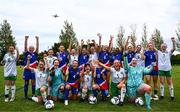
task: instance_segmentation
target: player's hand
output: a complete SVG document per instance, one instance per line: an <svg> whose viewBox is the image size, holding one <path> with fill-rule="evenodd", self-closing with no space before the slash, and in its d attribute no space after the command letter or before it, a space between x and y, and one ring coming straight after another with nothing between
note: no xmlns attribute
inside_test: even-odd
<svg viewBox="0 0 180 112"><path fill-rule="evenodd" d="M117 86L119 88L125 87L125 86L124 82L120 82Z"/></svg>
<svg viewBox="0 0 180 112"><path fill-rule="evenodd" d="M94 39L90 41L94 42L92 43L95 43L95 40Z"/></svg>
<svg viewBox="0 0 180 112"><path fill-rule="evenodd" d="M25 36L25 39L28 39L29 37L30 36Z"/></svg>
<svg viewBox="0 0 180 112"><path fill-rule="evenodd" d="M102 34L98 33L97 36L100 38L102 38Z"/></svg>
<svg viewBox="0 0 180 112"><path fill-rule="evenodd" d="M27 58L29 61L31 59L31 55L28 55Z"/></svg>
<svg viewBox="0 0 180 112"><path fill-rule="evenodd" d="M81 45L83 45L84 44L84 40L82 38L81 40Z"/></svg>
<svg viewBox="0 0 180 112"><path fill-rule="evenodd" d="M110 35L110 40L111 40L115 37L113 35Z"/></svg>
<svg viewBox="0 0 180 112"><path fill-rule="evenodd" d="M152 62L151 65L155 67L156 66L156 62Z"/></svg>
<svg viewBox="0 0 180 112"><path fill-rule="evenodd" d="M172 42L175 42L175 37L171 37Z"/></svg>
<svg viewBox="0 0 180 112"><path fill-rule="evenodd" d="M39 39L39 37L37 36L34 37L37 39Z"/></svg>

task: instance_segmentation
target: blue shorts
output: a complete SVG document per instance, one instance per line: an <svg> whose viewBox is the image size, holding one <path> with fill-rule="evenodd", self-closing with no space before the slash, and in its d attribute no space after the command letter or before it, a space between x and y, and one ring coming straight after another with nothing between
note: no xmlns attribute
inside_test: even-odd
<svg viewBox="0 0 180 112"><path fill-rule="evenodd" d="M70 89L72 94L75 95L77 95L79 91L79 83L74 84L76 83L71 84L73 83L68 83L68 82L65 84L70 85L71 89ZM74 87L75 84L77 87Z"/></svg>
<svg viewBox="0 0 180 112"><path fill-rule="evenodd" d="M149 74L145 74L145 75L158 76L158 71L156 70L151 71Z"/></svg>
<svg viewBox="0 0 180 112"><path fill-rule="evenodd" d="M23 79L26 80L35 80L35 73L29 70L24 70L24 74Z"/></svg>

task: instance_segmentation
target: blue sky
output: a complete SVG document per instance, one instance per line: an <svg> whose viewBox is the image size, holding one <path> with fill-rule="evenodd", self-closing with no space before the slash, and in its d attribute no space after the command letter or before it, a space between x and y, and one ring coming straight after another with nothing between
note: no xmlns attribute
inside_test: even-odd
<svg viewBox="0 0 180 112"><path fill-rule="evenodd" d="M171 46L170 39L172 36L176 36L175 31L177 25L180 21L180 4L179 0L0 0L0 23L6 18L10 23L12 27L14 37L16 38L17 44L22 53L24 42L24 35L30 35L29 45L35 45L35 35L40 36L40 50L42 51L53 45L53 43L59 41L58 37L63 25L63 21L67 20L73 23L74 29L77 35L78 40L85 39L97 39L96 33L101 32L103 36L103 44L107 44L109 39L110 34L116 36L120 25L123 25L125 28L125 36L128 36L130 33L130 24L137 24L137 31L138 43L141 38L142 32L142 27L145 22L148 27L148 36L150 37L154 30L156 28L160 29L163 37L166 43ZM55 19L50 15L57 14L61 17Z"/></svg>

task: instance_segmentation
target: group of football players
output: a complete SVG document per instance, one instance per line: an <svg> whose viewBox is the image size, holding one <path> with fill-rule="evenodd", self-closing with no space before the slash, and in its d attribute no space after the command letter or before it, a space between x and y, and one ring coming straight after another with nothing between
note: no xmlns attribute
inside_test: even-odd
<svg viewBox="0 0 180 112"><path fill-rule="evenodd" d="M67 50L62 43L59 47L59 52L55 53L52 49L49 49L48 52L43 54L43 59L38 60L39 41L39 37L36 36L36 49L33 45L28 47L28 36L25 36L24 58L24 96L26 99L30 99L36 102L41 103L45 102L50 99L54 101L63 100L65 105L69 105L69 100L75 100L78 98L80 102L83 102L90 97L92 97L97 100L101 98L102 101L106 101L108 97L115 97L119 100L118 104L123 105L125 97L131 103L135 102L136 98L143 95L145 100L146 108L151 110L151 104L150 106L151 99L159 100L158 93L158 76L160 79L160 99L164 99L164 84L166 79L169 87L169 91L171 100L174 100L174 91L172 79L172 68L170 58L176 47L175 44L175 37L171 38L173 46L172 50L168 51L166 42L162 44L159 50L155 48L155 38L153 38L147 43L147 47L145 49L140 45L135 45L130 42L133 37L128 36L125 46L121 45L121 47L113 47L113 38L111 35L110 38L109 45L101 45L102 35L98 32L99 44L94 40L89 40L85 43L82 39L76 48L72 48L72 43L71 41ZM16 66L16 61L18 61L19 55L18 49L13 46L9 46L9 51L4 57L2 61L4 65L5 91L5 102L10 102L15 100L15 93L16 89L15 82L17 73ZM31 81L32 89L32 97L28 97L28 93L29 81ZM154 91L152 94L151 82L152 78ZM10 89L13 96L9 97ZM102 95L98 95L99 92Z"/></svg>

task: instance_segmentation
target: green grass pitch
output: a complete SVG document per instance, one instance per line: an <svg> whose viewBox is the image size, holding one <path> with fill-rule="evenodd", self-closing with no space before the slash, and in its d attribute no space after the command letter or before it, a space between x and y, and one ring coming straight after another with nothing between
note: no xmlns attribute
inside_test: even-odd
<svg viewBox="0 0 180 112"><path fill-rule="evenodd" d="M16 99L14 102L6 103L4 102L4 98L2 94L4 93L4 82L3 71L3 67L0 67L0 111L42 111L46 111L43 105L38 104L34 102L23 99L23 77L22 72L23 74L23 69L19 67L18 68L18 76L16 82L16 88L18 89L16 93ZM94 112L101 111L108 111L106 112L113 111L138 111L136 112L142 111L146 111L146 108L144 107L138 107L132 104L125 102L124 106L122 106L112 105L109 100L105 102L103 102L99 101L98 104L94 105L91 105L86 102L84 103L80 103L77 101L70 101L68 106L63 106L65 105L61 102L56 102L55 105L54 111L61 112L65 111L68 112L89 112L96 111ZM175 93L175 99L174 101L170 101L168 89L167 85L166 83L165 90L165 98L162 100L156 101L152 101L152 111L180 111L180 66L173 66L173 77ZM29 95L31 91L31 86L29 86Z"/></svg>

